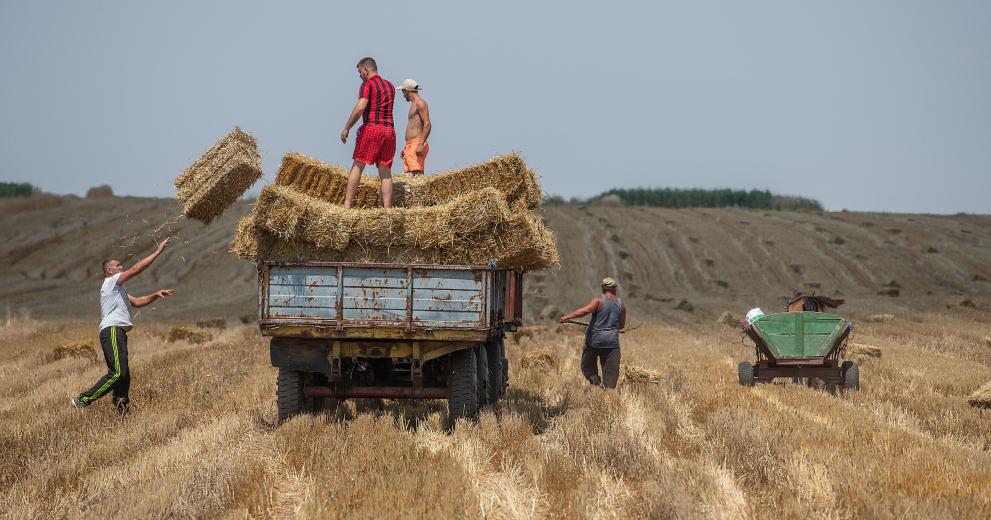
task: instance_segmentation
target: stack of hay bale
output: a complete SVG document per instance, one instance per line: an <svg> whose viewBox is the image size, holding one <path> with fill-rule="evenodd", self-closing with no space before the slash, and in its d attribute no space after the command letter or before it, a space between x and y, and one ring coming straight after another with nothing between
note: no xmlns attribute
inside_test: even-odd
<svg viewBox="0 0 991 520"><path fill-rule="evenodd" d="M493 260L498 267L532 271L559 264L555 237L535 212L541 203L541 192L536 176L515 153L465 168L428 176L394 176L394 209L381 208L380 179L363 175L354 200L354 209L343 209L349 172L298 153L285 155L274 184L264 187L251 214L240 221L231 247L237 256L254 261L344 261L470 265L487 265ZM208 223L230 206L261 176L260 158L254 138L236 127L176 179L177 194L186 215Z"/></svg>
<svg viewBox="0 0 991 520"><path fill-rule="evenodd" d="M253 213L240 221L232 248L238 256L255 261L271 260L310 260L484 265L493 259L499 267L534 270L556 265L559 261L555 237L533 210L540 206L540 191L536 176L516 154L508 155L466 168L429 176L394 178L395 208L380 208L380 187L378 178L363 177L355 196L355 209L343 209L348 172L297 153L289 153L284 158L275 183L262 189Z"/></svg>

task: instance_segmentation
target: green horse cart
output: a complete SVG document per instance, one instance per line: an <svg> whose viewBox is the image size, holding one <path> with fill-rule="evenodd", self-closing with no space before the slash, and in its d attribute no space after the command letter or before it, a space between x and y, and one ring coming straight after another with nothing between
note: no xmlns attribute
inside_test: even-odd
<svg viewBox="0 0 991 520"><path fill-rule="evenodd" d="M811 384L816 378L826 384L854 390L859 389L859 367L852 361L843 359L854 324L832 314L817 312L788 312L761 316L743 328L743 333L754 341L757 359L756 363L742 362L738 365L739 381L741 385L752 386L756 383L767 383L776 378L788 377L797 380L805 379Z"/></svg>

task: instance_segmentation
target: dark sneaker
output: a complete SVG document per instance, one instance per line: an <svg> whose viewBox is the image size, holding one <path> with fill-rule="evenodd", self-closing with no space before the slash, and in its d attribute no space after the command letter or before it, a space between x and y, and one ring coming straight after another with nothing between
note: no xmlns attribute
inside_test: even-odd
<svg viewBox="0 0 991 520"><path fill-rule="evenodd" d="M81 409L86 407L88 405L87 404L83 402L79 396L78 396L71 398L70 402L73 407L77 409Z"/></svg>

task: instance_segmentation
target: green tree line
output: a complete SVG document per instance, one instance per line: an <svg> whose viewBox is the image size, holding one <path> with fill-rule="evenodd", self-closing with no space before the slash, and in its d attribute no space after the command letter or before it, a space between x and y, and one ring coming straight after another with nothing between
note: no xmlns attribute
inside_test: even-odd
<svg viewBox="0 0 991 520"><path fill-rule="evenodd" d="M817 200L803 197L778 195L766 190L703 189L661 188L614 188L594 197L587 199L572 198L567 200L557 195L545 195L544 200L547 205L594 203L608 197L612 199L618 198L623 205L674 208L692 208L703 207L707 208L730 207L777 210L800 210L804 209L823 210L822 204Z"/></svg>
<svg viewBox="0 0 991 520"><path fill-rule="evenodd" d="M0 198L27 197L31 196L33 192L33 188L31 184L25 183L0 182Z"/></svg>

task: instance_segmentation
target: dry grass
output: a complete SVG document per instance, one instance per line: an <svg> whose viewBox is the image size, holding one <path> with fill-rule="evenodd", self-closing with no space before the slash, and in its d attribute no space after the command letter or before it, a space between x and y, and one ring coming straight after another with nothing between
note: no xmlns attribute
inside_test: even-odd
<svg viewBox="0 0 991 520"><path fill-rule="evenodd" d="M991 412L967 405L967 395L991 377L988 365L972 362L974 340L986 334L986 325L954 316L924 315L908 327L879 324L858 332L863 340L884 349L885 355L862 366L862 391L836 395L788 383L742 388L735 382L735 363L750 356L733 331L712 323L675 327L648 325L623 336L624 363L659 375L658 384L620 386L619 392L588 387L579 374L581 331L542 329L508 344L511 367L519 367L525 353L547 349L558 362L540 370L512 370L509 396L495 408L484 409L478 424L462 423L447 433L444 403L388 401L379 409L360 410L349 402L341 412L298 417L278 427L275 422L274 377L266 346L253 327L231 327L206 344L168 343L157 335L164 326L141 322L129 336L133 413L116 419L106 398L79 412L68 407L67 398L96 380L106 369L79 357L45 361L35 353L64 343L64 338L94 335L92 325L10 320L0 329L0 372L7 397L0 406L0 511L12 518L111 517L412 518L983 518L991 507Z"/></svg>
<svg viewBox="0 0 991 520"><path fill-rule="evenodd" d="M466 193L481 191L487 188L494 188L501 192L509 204L520 200L528 208L540 207L541 193L536 174L528 168L520 156L516 154L508 154L461 169L418 177L394 175L394 205L401 207L420 207L446 204ZM276 184L293 188L301 193L339 205L343 204L348 180L348 171L296 152L285 154L276 179ZM380 183L377 177L363 175L353 201L354 208L369 208L381 206Z"/></svg>
<svg viewBox="0 0 991 520"><path fill-rule="evenodd" d="M240 257L255 260L354 260L384 262L426 262L469 265L484 265L494 258L500 267L534 270L556 265L559 261L554 235L534 213L518 205L511 211L501 193L492 188L467 193L442 205L395 209L347 209L298 192L291 188L275 185L264 188L259 196L253 216L243 219L235 236L233 251Z"/></svg>
<svg viewBox="0 0 991 520"><path fill-rule="evenodd" d="M175 179L177 195L186 216L208 224L234 203L261 175L261 161L255 138L237 128L221 139Z"/></svg>
<svg viewBox="0 0 991 520"><path fill-rule="evenodd" d="M169 343L182 341L194 344L202 344L212 340L213 337L211 333L203 330L194 330L189 328L177 326L170 328L166 336L166 341L171 342Z"/></svg>
<svg viewBox="0 0 991 520"><path fill-rule="evenodd" d="M865 319L866 322L871 323L883 323L891 321L895 319L895 316L892 314L872 314Z"/></svg>

